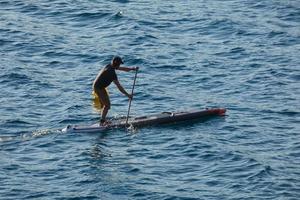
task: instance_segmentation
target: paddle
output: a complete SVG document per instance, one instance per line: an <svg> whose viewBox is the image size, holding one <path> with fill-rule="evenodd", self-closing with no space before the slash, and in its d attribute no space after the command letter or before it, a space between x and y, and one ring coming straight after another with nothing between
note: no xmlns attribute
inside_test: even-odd
<svg viewBox="0 0 300 200"><path fill-rule="evenodd" d="M134 80L131 93L132 97L129 101L128 112L127 113L126 122L126 126L128 126L129 112L130 114L131 103L133 98L133 94L136 81L138 69L137 67L135 74Z"/></svg>

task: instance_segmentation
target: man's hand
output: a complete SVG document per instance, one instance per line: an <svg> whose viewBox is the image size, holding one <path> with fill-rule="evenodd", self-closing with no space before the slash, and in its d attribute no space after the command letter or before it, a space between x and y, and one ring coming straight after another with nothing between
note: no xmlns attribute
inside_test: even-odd
<svg viewBox="0 0 300 200"><path fill-rule="evenodd" d="M131 101L133 97L133 95L129 94L128 94L127 96Z"/></svg>
<svg viewBox="0 0 300 200"><path fill-rule="evenodd" d="M132 67L132 70L139 70L139 67Z"/></svg>

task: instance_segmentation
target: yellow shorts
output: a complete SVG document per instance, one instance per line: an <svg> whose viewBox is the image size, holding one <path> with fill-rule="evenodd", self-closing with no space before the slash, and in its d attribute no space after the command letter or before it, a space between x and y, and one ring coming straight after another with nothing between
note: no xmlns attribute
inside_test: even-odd
<svg viewBox="0 0 300 200"><path fill-rule="evenodd" d="M94 90L92 91L93 99L93 105L97 110L101 110L103 107L104 106L101 102L96 92ZM108 89L106 88L105 89L108 96L109 94Z"/></svg>

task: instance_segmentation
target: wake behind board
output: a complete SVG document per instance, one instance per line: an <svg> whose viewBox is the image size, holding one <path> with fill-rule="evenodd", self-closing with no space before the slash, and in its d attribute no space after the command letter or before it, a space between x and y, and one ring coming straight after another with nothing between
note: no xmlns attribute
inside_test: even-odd
<svg viewBox="0 0 300 200"><path fill-rule="evenodd" d="M215 109L196 110L192 111L180 112L166 112L145 116L129 118L128 123L126 125L126 119L121 119L113 120L112 123L106 126L102 126L98 123L89 126L73 125L69 125L65 128L61 130L64 132L69 133L88 133L99 132L115 128L123 128L129 126L127 125L132 125L134 127L139 127L155 125L171 123L179 122L198 119L203 119L209 117L218 116L222 116L226 114L226 109L222 108L213 108Z"/></svg>

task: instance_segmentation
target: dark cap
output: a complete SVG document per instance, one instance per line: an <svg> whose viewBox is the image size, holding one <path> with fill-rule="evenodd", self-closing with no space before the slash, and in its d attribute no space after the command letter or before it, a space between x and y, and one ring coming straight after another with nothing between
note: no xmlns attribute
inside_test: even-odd
<svg viewBox="0 0 300 200"><path fill-rule="evenodd" d="M121 58L122 57L116 56L113 58L113 63L115 61L119 63L124 64L124 63Z"/></svg>

